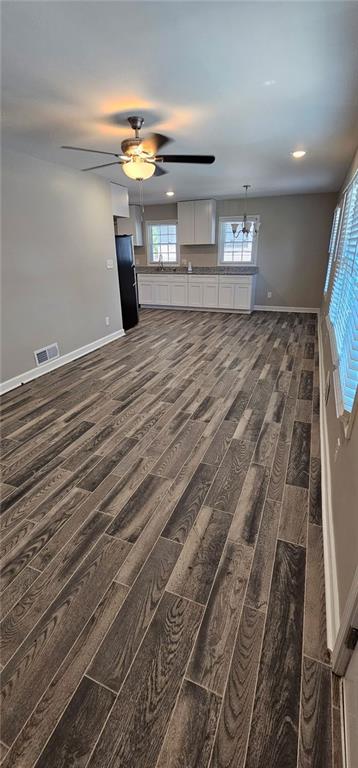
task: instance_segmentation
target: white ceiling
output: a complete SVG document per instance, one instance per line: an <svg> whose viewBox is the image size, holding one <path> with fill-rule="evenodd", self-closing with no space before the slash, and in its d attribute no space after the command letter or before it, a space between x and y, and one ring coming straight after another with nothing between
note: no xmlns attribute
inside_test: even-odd
<svg viewBox="0 0 358 768"><path fill-rule="evenodd" d="M175 139L166 151L178 153L212 153L217 156L214 166L167 166L169 175L144 182L144 202L168 202L165 191L173 188L177 199L205 197L236 197L245 183L251 183L253 195L265 195L338 190L357 144L358 2L183 2L116 2L76 0L72 2L3 2L3 138L5 146L79 169L101 163L101 156L61 150L62 143L118 152L121 140L132 132L118 123L118 114L142 114L147 118L144 128L167 133ZM138 183L129 181L118 166L98 171L102 177L128 185L132 201L138 199ZM308 152L302 161L293 161L289 152L300 147Z"/></svg>

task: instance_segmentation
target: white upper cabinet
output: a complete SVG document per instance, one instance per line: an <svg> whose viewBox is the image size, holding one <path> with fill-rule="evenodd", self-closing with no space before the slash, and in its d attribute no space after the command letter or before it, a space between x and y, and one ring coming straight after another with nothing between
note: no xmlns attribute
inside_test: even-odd
<svg viewBox="0 0 358 768"><path fill-rule="evenodd" d="M194 243L195 232L194 217L194 201L178 202L178 221L179 243L182 244L190 244Z"/></svg>
<svg viewBox="0 0 358 768"><path fill-rule="evenodd" d="M112 212L113 216L129 217L129 208L128 189L125 187L118 184L114 184L110 183L111 194L112 200Z"/></svg>
<svg viewBox="0 0 358 768"><path fill-rule="evenodd" d="M116 226L116 234L128 234L133 236L133 246L143 246L143 230L141 208L137 205L129 205L129 219L117 219Z"/></svg>
<svg viewBox="0 0 358 768"><path fill-rule="evenodd" d="M178 202L178 218L179 242L184 245L215 244L216 208L216 200L197 200L195 201Z"/></svg>
<svg viewBox="0 0 358 768"><path fill-rule="evenodd" d="M201 200L194 202L194 206L195 244L215 244L216 206L216 200Z"/></svg>

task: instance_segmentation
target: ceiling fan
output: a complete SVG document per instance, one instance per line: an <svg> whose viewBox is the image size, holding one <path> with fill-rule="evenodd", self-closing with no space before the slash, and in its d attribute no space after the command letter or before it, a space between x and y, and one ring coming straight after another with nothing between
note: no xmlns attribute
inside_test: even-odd
<svg viewBox="0 0 358 768"><path fill-rule="evenodd" d="M109 155L117 159L112 162L83 169L85 171L90 171L109 166L120 164L125 174L131 179L142 181L153 176L161 176L168 172L161 167L163 163L182 163L211 164L215 161L215 157L211 155L169 155L160 153L161 148L171 141L170 137L157 133L151 133L145 139L139 135L145 118L138 116L129 116L128 121L135 134L132 138L125 139L121 144L122 154L69 146L61 146L65 149Z"/></svg>

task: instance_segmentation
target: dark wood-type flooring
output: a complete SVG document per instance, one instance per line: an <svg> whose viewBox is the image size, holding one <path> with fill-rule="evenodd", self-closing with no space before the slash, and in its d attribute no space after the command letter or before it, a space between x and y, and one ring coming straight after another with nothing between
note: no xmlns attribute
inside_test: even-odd
<svg viewBox="0 0 358 768"><path fill-rule="evenodd" d="M339 747L331 735L338 731L339 713L331 694L331 676L326 641L320 478L318 350L316 316L265 312L242 316L236 314L143 310L139 325L124 338L2 396L1 606L2 725L1 732L2 768L311 768L339 768Z"/></svg>

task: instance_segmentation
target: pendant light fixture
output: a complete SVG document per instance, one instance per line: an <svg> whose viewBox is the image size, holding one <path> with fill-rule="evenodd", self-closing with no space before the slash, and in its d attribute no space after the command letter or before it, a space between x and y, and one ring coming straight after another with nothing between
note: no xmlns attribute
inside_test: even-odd
<svg viewBox="0 0 358 768"><path fill-rule="evenodd" d="M254 230L254 235L258 234L260 223L257 221L252 221L248 219L247 210L247 196L248 190L252 185L246 184L242 186L245 190L245 205L242 225L241 229L236 221L232 223L232 232L235 239L239 238L241 234L248 237L251 231L253 224Z"/></svg>

